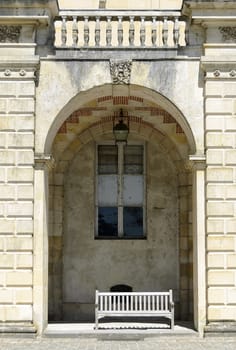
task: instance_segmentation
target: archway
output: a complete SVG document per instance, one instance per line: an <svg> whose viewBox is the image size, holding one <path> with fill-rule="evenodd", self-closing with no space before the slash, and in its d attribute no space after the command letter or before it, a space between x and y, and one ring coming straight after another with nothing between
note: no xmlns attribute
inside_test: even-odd
<svg viewBox="0 0 236 350"><path fill-rule="evenodd" d="M137 289L154 289L164 289L173 288L175 293L176 311L177 317L185 320L192 318L192 250L190 214L191 210L191 184L188 177L188 170L185 166L189 152L189 144L182 128L169 112L144 97L130 95L124 96L119 89L120 95L98 97L87 102L69 116L60 127L52 145L53 153L57 164L50 179L50 189L52 208L49 263L49 321L80 321L93 316L94 289L100 287L106 289L115 284L124 283L135 284ZM128 259L131 255L129 249L122 257L124 264L120 264L119 270L128 265L132 274L121 275L114 267L112 273L117 279L106 280L103 276L109 275L101 261L101 257L113 248L113 261L117 260L118 253L114 247L114 242L104 242L101 250L101 242L94 241L95 221L94 207L95 143L114 143L112 133L112 120L114 115L121 108L129 114L130 129L129 142L143 142L146 146L147 175L146 202L147 240L142 245L144 259L138 259L134 265L143 266L142 275L150 274L149 281L143 284L141 275L132 283L130 279L134 272ZM84 221L86 214L82 209L88 204L89 223L86 228ZM125 243L126 249L129 244L137 250L140 249L140 241ZM89 249L94 251L89 260L92 265L89 269L87 259ZM85 274L93 283L83 282ZM72 204L71 198L75 193L77 199ZM95 253L100 257L92 262ZM90 242L86 240L83 236L90 236ZM88 249L83 258L84 246ZM156 241L156 252L152 248ZM158 178L159 185L153 185ZM86 204L87 197L90 197L90 202ZM75 232L79 226L81 232ZM166 174L173 174L170 179ZM68 188L74 187L71 193ZM170 266L169 272L165 266ZM83 217L82 222L77 218ZM117 245L122 246L121 240ZM164 255L160 258L161 250ZM77 252L73 251L77 245ZM76 172L77 179L73 178ZM72 215L74 209L76 214Z"/></svg>

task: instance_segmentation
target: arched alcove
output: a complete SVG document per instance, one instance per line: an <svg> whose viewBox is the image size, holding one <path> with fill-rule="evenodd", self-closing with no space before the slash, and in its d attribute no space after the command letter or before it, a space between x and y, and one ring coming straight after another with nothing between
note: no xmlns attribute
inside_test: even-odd
<svg viewBox="0 0 236 350"><path fill-rule="evenodd" d="M49 321L79 321L92 318L95 288L109 290L109 286L117 284L120 278L138 290L143 288L152 290L174 288L177 317L186 320L192 318L192 238L190 217L191 217L191 177L186 165L189 153L195 150L195 144L191 131L181 113L163 97L159 96L158 104L154 97L159 95L153 92L147 94L146 88L142 93L138 87L136 94L125 95L122 88L119 95L106 95L102 89L99 95L88 98L67 116L58 118L63 121L54 137L54 141L49 140L55 131L50 131L45 149L52 150L56 163L50 178L50 198L49 275ZM101 242L94 239L95 223L94 205L96 162L96 144L104 142L114 143L112 132L113 118L120 108L128 112L130 123L129 142L142 142L146 144L147 175L149 183L146 195L147 205L147 238L144 243L139 240L130 242L118 241L114 249L114 242L103 241L103 249ZM119 268L125 270L128 255L131 275L118 276L114 279L104 270L104 279L97 268L104 268L103 256L112 251L113 246L113 260L117 260L118 252L127 250L122 259L126 262ZM136 274L131 268L132 260L132 252L143 252L144 260L139 258L133 266L143 266L135 282L129 279ZM141 283L142 276L150 275L146 284ZM87 200L89 200L88 215L83 211ZM86 270L92 284L84 281ZM161 188L153 184L163 181ZM118 272L114 268L112 275L116 276ZM81 238L90 236L89 242ZM169 114L172 109L177 115ZM183 127L188 131L186 136ZM89 267L88 260L93 266ZM162 234L157 235L162 229ZM76 200L70 200L74 196Z"/></svg>

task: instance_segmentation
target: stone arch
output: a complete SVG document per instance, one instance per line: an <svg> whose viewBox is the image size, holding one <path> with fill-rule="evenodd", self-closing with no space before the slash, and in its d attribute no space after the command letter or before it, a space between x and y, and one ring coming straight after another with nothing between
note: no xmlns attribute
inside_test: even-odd
<svg viewBox="0 0 236 350"><path fill-rule="evenodd" d="M115 86L111 84L105 84L105 85L92 88L90 90L81 92L72 98L56 116L47 133L44 140L44 154L50 154L53 142L58 131L66 120L77 110L84 107L91 101L95 99L105 99L109 97L117 96L131 97L135 100L144 99L150 103L155 108L156 106L166 112L175 121L177 125L183 132L187 139L189 148L189 153L194 155L197 151L197 143L191 127L183 114L176 105L167 98L158 92L142 86L134 85L123 85Z"/></svg>
<svg viewBox="0 0 236 350"><path fill-rule="evenodd" d="M173 140L165 135L164 131L158 130L148 123L136 117L132 117L130 121L130 128L133 134L144 140L152 142L159 145L170 157L179 175L179 186L181 186L180 203L180 208L186 208L189 204L189 198L187 193L189 185L188 180L188 175L189 169L186 168L185 164L188 154L189 148L185 147L184 156L178 148ZM63 193L64 174L66 174L68 166L78 152L90 142L98 140L105 135L111 136L112 124L112 119L108 116L92 124L85 129L80 131L72 141L69 137L67 141L67 146L63 152L59 156L56 160L56 165L54 171L54 181L56 181L57 192L61 190ZM182 266L182 270L186 270L186 256L188 253L189 246L187 243L187 247L181 249L180 264ZM189 221L180 222L180 235L179 240L186 241L186 227ZM181 304L185 304L185 308L189 307L186 301L191 297L186 295L186 280L184 280L185 286L182 286ZM58 255L62 254L62 241L61 243L61 247L54 255L58 259ZM55 232L55 236L57 241L57 248L59 247L58 242L58 237L60 237L61 232ZM55 195L54 199L58 210L59 198ZM55 227L60 231L62 228L59 221ZM186 311L182 311L183 315L182 318L185 318ZM182 209L181 215L187 209ZM53 238L49 238L52 239L51 245L54 245ZM188 141L185 139L186 145Z"/></svg>

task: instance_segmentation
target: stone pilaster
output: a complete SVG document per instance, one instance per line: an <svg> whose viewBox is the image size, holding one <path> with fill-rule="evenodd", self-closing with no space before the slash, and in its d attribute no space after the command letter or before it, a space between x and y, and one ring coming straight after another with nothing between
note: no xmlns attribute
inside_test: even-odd
<svg viewBox="0 0 236 350"><path fill-rule="evenodd" d="M36 155L35 158L34 185L34 246L33 291L34 302L33 309L33 322L39 334L41 334L47 325L48 311L48 233L48 171L53 167L53 160L50 155Z"/></svg>
<svg viewBox="0 0 236 350"><path fill-rule="evenodd" d="M207 204L206 208L207 222L207 289L208 311L208 320L209 324L208 329L212 330L210 325L225 322L236 321L236 208L235 200L236 196L236 139L235 135L236 129L236 75L235 71L236 63L236 45L221 44L218 48L217 45L207 45L206 50L206 56L202 58L202 64L205 71L205 116L207 169L206 172L206 192Z"/></svg>
<svg viewBox="0 0 236 350"><path fill-rule="evenodd" d="M193 224L193 277L194 301L194 324L200 335L202 336L204 332L204 328L206 324L206 268L205 270L206 263L205 259L206 253L205 215L205 155L194 155L189 157L192 163L193 173L193 208L192 212Z"/></svg>

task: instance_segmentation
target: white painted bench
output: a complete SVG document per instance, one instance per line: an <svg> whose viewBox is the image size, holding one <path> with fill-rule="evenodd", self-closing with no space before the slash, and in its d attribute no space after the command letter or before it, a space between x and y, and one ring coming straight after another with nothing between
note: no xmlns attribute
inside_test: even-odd
<svg viewBox="0 0 236 350"><path fill-rule="evenodd" d="M170 328L173 329L174 327L174 308L173 295L172 290L165 292L100 292L96 289L95 302L95 329L98 329L98 323L100 318L113 316L114 317L160 317L164 317L170 319Z"/></svg>

